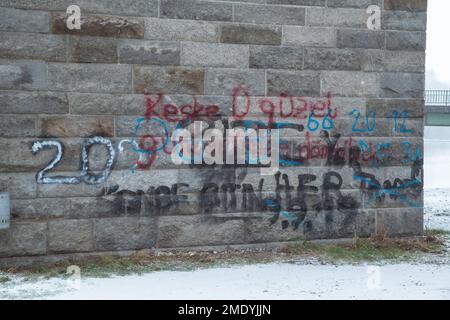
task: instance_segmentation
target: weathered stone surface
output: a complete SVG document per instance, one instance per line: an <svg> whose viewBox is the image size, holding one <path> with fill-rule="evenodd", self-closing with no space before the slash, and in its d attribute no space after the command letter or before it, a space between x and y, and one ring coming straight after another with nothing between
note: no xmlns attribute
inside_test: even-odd
<svg viewBox="0 0 450 320"><path fill-rule="evenodd" d="M270 96L277 96L283 93L288 92L293 95L300 96L318 96L320 93L320 78L318 73L305 71L303 72L279 71L267 71L267 94Z"/></svg>
<svg viewBox="0 0 450 320"><path fill-rule="evenodd" d="M427 26L427 18L426 13L416 12L390 11L384 11L382 15L382 21L381 23L382 29L391 30L404 30L421 31L425 31Z"/></svg>
<svg viewBox="0 0 450 320"><path fill-rule="evenodd" d="M361 70L362 62L361 52L353 50L338 49L314 48L309 48L305 50L305 62L304 69L323 70Z"/></svg>
<svg viewBox="0 0 450 320"><path fill-rule="evenodd" d="M159 19L149 18L145 20L145 39L152 39L170 41L180 40L184 41L207 42L217 42L219 35L219 24L201 21L167 19Z"/></svg>
<svg viewBox="0 0 450 320"><path fill-rule="evenodd" d="M7 91L0 91L0 114L61 114L68 113L69 107L66 95L64 93L42 92L29 92Z"/></svg>
<svg viewBox="0 0 450 320"><path fill-rule="evenodd" d="M30 156L32 142L35 138L0 138L0 148L4 151L0 153L0 172L36 172L42 167L39 167L39 162L36 162L34 158ZM47 164L50 160L48 158Z"/></svg>
<svg viewBox="0 0 450 320"><path fill-rule="evenodd" d="M426 34L423 32L386 32L386 49L391 50L412 50L425 51L426 45Z"/></svg>
<svg viewBox="0 0 450 320"><path fill-rule="evenodd" d="M384 48L385 44L385 33L367 30L358 30L344 29L340 29L337 33L337 46L340 48L357 48L376 49L380 49Z"/></svg>
<svg viewBox="0 0 450 320"><path fill-rule="evenodd" d="M419 235L423 234L424 229L423 208L415 208L417 209L409 208L408 209L403 208L399 209L382 209L374 210L374 214L377 214L376 232L382 234L386 234L390 236L406 236Z"/></svg>
<svg viewBox="0 0 450 320"><path fill-rule="evenodd" d="M97 251L128 250L135 250L155 247L156 241L156 237L157 223L155 219L151 218L105 218L103 219L96 219L94 225L95 247Z"/></svg>
<svg viewBox="0 0 450 320"><path fill-rule="evenodd" d="M370 97L377 96L378 92L379 92L378 75L373 73L369 73L342 71L327 71L322 74L322 94L329 92L338 96L361 97Z"/></svg>
<svg viewBox="0 0 450 320"><path fill-rule="evenodd" d="M36 196L35 173L0 173L0 189L3 192L9 192L12 199L20 199L35 198Z"/></svg>
<svg viewBox="0 0 450 320"><path fill-rule="evenodd" d="M61 36L44 34L22 33L0 32L0 58L11 59L32 59L48 61L61 62L66 60L66 40Z"/></svg>
<svg viewBox="0 0 450 320"><path fill-rule="evenodd" d="M282 40L282 31L281 27L269 26L240 25L223 25L221 28L220 42L224 43L247 44L274 45L280 45Z"/></svg>
<svg viewBox="0 0 450 320"><path fill-rule="evenodd" d="M41 184L37 185L37 198L59 197L63 198L74 197L98 197L104 195L104 185L89 185L81 183L76 185L62 184ZM80 173L78 169L77 171L67 172L58 172L57 175L67 177L79 177ZM33 179L35 182L35 175ZM50 173L48 176L52 176Z"/></svg>
<svg viewBox="0 0 450 320"><path fill-rule="evenodd" d="M162 18L184 19L195 20L227 21L232 21L232 5L229 3L219 3L210 1L188 0L161 0L161 4L160 14Z"/></svg>
<svg viewBox="0 0 450 320"><path fill-rule="evenodd" d="M68 100L70 105L71 113L76 114L105 115L143 115L146 111L146 100L144 95L138 95L126 94L122 95L110 94L94 94L68 93Z"/></svg>
<svg viewBox="0 0 450 320"><path fill-rule="evenodd" d="M38 255L42 255L46 253L47 237L46 230L47 232L47 224L38 222L28 223L15 223L13 222L10 229L0 231L0 243L3 243L0 247L0 256L3 257L19 256Z"/></svg>
<svg viewBox="0 0 450 320"><path fill-rule="evenodd" d="M185 247L194 246L217 245L222 243L235 244L241 244L245 242L244 229L244 219L238 216L229 215L223 216L219 215L197 216L173 217L161 217L159 220L159 228L158 247L164 248Z"/></svg>
<svg viewBox="0 0 450 320"><path fill-rule="evenodd" d="M0 60L0 89L31 90L46 90L48 87L47 64L43 62L35 61L7 60Z"/></svg>
<svg viewBox="0 0 450 320"><path fill-rule="evenodd" d="M377 50L367 50L362 52L363 58L362 67L363 71L386 72L416 72L420 73L425 71L425 52L417 51L399 51Z"/></svg>
<svg viewBox="0 0 450 320"><path fill-rule="evenodd" d="M384 0L384 6L385 10L390 10L409 11L426 11L427 9L427 0Z"/></svg>
<svg viewBox="0 0 450 320"><path fill-rule="evenodd" d="M417 74L387 73L381 75L380 82L381 96L388 98L422 98L425 85L425 78L423 74Z"/></svg>
<svg viewBox="0 0 450 320"><path fill-rule="evenodd" d="M48 235L49 251L55 253L62 253L85 252L92 251L94 248L93 233L93 220L57 220L55 221L49 221L48 230Z"/></svg>
<svg viewBox="0 0 450 320"><path fill-rule="evenodd" d="M98 37L74 36L70 36L68 39L68 62L91 63L118 63L118 45L116 39L109 39Z"/></svg>
<svg viewBox="0 0 450 320"><path fill-rule="evenodd" d="M289 47L261 46L250 46L250 68L275 69L292 69L299 70L303 69L303 49L299 48Z"/></svg>
<svg viewBox="0 0 450 320"><path fill-rule="evenodd" d="M2 8L0 11L0 30L4 31L25 32L40 32L45 33L49 32L50 16L48 12L33 11L29 11L6 8ZM0 4L2 4L3 0Z"/></svg>
<svg viewBox="0 0 450 320"><path fill-rule="evenodd" d="M219 95L232 96L234 88L235 88L241 85L247 86L250 90L251 94L256 95L265 95L265 76L264 71L256 70L238 70L216 69L211 69L206 72L205 94L210 95Z"/></svg>
<svg viewBox="0 0 450 320"><path fill-rule="evenodd" d="M29 219L41 221L45 221L50 218L50 219L57 218L63 218L66 212L68 211L70 202L67 199L49 198L47 199L27 199L13 200L11 203L11 214L14 219Z"/></svg>
<svg viewBox="0 0 450 320"><path fill-rule="evenodd" d="M244 45L222 44L217 44L195 43L191 42L189 43L183 43L182 48L182 56L181 63L186 66L203 67L211 67L248 68L249 64L249 47Z"/></svg>
<svg viewBox="0 0 450 320"><path fill-rule="evenodd" d="M304 26L305 24L305 8L295 7L272 6L268 5L262 6L254 4L235 4L234 20L238 22L261 24L295 25Z"/></svg>
<svg viewBox="0 0 450 320"><path fill-rule="evenodd" d="M264 2L262 3L273 4L293 5L306 6L325 6L326 2L326 0L263 0ZM241 2L249 2L260 3L260 2L252 0L248 1L238 1Z"/></svg>
<svg viewBox="0 0 450 320"><path fill-rule="evenodd" d="M48 67L49 82L52 89L56 91L80 92L117 93L131 93L132 87L131 66L127 65L114 65L92 64L50 64Z"/></svg>
<svg viewBox="0 0 450 320"><path fill-rule="evenodd" d="M202 94L204 87L204 72L202 69L184 68L172 68L136 66L134 68L134 88L136 93L155 93L178 94Z"/></svg>
<svg viewBox="0 0 450 320"><path fill-rule="evenodd" d="M10 115L2 115L0 118L0 126L1 130L0 133L0 137L32 137L36 135L36 120L34 116Z"/></svg>
<svg viewBox="0 0 450 320"><path fill-rule="evenodd" d="M352 9L330 8L316 8L312 7L307 9L307 18L306 25L311 26L341 27L356 28L363 28L367 29L367 15L365 9Z"/></svg>
<svg viewBox="0 0 450 320"><path fill-rule="evenodd" d="M122 63L134 64L153 65L171 65L175 66L180 65L180 44L174 42L146 41L131 39L126 40L121 40L119 43L119 62Z"/></svg>
<svg viewBox="0 0 450 320"><path fill-rule="evenodd" d="M371 5L378 5L381 9L383 1L384 0L328 0L327 2L327 6L330 7L334 7L338 8L343 7L354 8L358 8L365 9Z"/></svg>
<svg viewBox="0 0 450 320"><path fill-rule="evenodd" d="M39 137L49 137L62 138L79 137L102 136L110 137L114 135L113 130L113 118L106 116L91 116L87 117L83 116L45 116L39 118Z"/></svg>
<svg viewBox="0 0 450 320"><path fill-rule="evenodd" d="M377 117L388 118L393 117L393 111L402 112L407 112L409 118L423 118L424 114L424 104L423 100L419 99L367 99L367 114L371 114L371 113L376 111Z"/></svg>
<svg viewBox="0 0 450 320"><path fill-rule="evenodd" d="M91 13L96 13L120 15L141 16L145 16L154 17L158 16L158 0L88 0L77 0L76 5L80 6L82 12ZM12 7L17 8L50 11L65 11L69 6L75 3L71 0L0 0L0 7Z"/></svg>
<svg viewBox="0 0 450 320"><path fill-rule="evenodd" d="M71 198L68 202L69 207L65 214L66 219L81 219L104 218L122 217L131 216L138 217L140 213L141 202L133 200L130 195L129 200L126 195L121 196L84 197Z"/></svg>
<svg viewBox="0 0 450 320"><path fill-rule="evenodd" d="M327 47L335 47L336 43L336 31L331 28L313 28L307 27L287 26L283 26L283 44L286 45L296 46Z"/></svg>
<svg viewBox="0 0 450 320"><path fill-rule="evenodd" d="M81 20L81 28L72 30L68 29L66 24L67 14L63 13L52 13L51 32L55 34L65 34L82 35L125 38L144 38L144 23L143 19L113 16L82 15Z"/></svg>

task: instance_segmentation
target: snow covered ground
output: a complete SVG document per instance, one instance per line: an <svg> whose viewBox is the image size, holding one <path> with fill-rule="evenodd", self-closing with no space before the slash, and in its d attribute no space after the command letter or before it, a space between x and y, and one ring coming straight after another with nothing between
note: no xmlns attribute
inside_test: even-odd
<svg viewBox="0 0 450 320"><path fill-rule="evenodd" d="M2 283L1 278L5 275L0 273L0 299L201 299L450 299L450 266L447 261L424 261L406 264L382 264L378 266L358 265L323 265L316 263L280 263L264 265L240 266L191 271L187 272L173 271L157 272L141 275L117 276L105 279L85 278L81 275L81 280L48 279L30 280L21 277L7 275L12 280ZM426 130L425 157L425 226L430 229L450 230L450 130L438 128ZM442 141L442 137L447 137L447 141Z"/></svg>
<svg viewBox="0 0 450 320"><path fill-rule="evenodd" d="M438 230L445 230L450 231L450 189L425 189L425 226L427 229Z"/></svg>
<svg viewBox="0 0 450 320"><path fill-rule="evenodd" d="M450 128L444 127L425 127L425 155L424 159L425 187L425 226L430 229L435 229L450 230Z"/></svg>
<svg viewBox="0 0 450 320"><path fill-rule="evenodd" d="M407 299L450 299L450 268L446 265L418 265L402 264L377 266L348 266L284 264L274 264L211 269L186 272L157 272L139 276L128 276L103 279L82 279L79 290L71 287L73 283L60 280L47 280L19 284L12 282L3 286L0 290L0 298L9 298L86 299L236 299Z"/></svg>

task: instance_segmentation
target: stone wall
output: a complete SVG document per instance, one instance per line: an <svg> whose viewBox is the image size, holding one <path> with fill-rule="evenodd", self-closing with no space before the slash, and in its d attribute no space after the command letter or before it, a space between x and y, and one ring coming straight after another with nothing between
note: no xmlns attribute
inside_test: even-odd
<svg viewBox="0 0 450 320"><path fill-rule="evenodd" d="M10 230L0 230L0 257L32 256L71 253L238 244L253 244L304 239L328 239L370 236L377 232L396 236L419 235L423 230L423 105L426 14L426 0L250 0L228 1L171 0L0 0L0 192L10 192L12 200L12 218ZM280 129L280 170L271 175L263 175L259 165L175 165L171 158L173 144L169 138L175 129L187 126L200 120L206 126L222 129L242 127ZM68 30L66 8L77 4L81 9L81 29ZM366 11L370 4L381 8L381 29L368 28L372 14Z"/></svg>

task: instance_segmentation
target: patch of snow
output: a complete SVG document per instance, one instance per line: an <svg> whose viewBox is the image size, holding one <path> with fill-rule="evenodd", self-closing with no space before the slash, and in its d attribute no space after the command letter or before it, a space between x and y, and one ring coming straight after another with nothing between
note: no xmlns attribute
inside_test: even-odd
<svg viewBox="0 0 450 320"><path fill-rule="evenodd" d="M354 266L311 265L280 263L265 265L243 266L228 268L221 268L182 272L167 271L102 279L82 279L80 289L76 290L67 286L67 281L59 279L42 280L34 284L28 283L16 284L13 291L9 291L6 296L0 288L0 297L11 298L16 294L27 293L21 298L74 299L239 299L450 299L450 268L445 265L421 265L407 264L385 265L374 267L364 265Z"/></svg>
<svg viewBox="0 0 450 320"><path fill-rule="evenodd" d="M425 199L424 208L425 214L424 219L425 223L425 227L429 229L434 229L445 230L450 231L450 189L425 189Z"/></svg>

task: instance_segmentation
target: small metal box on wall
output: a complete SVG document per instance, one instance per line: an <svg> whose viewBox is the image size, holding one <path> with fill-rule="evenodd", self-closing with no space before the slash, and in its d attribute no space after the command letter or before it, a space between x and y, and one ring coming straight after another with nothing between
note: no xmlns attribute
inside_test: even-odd
<svg viewBox="0 0 450 320"><path fill-rule="evenodd" d="M8 193L0 193L0 230L4 229L8 229L10 226L10 197Z"/></svg>

